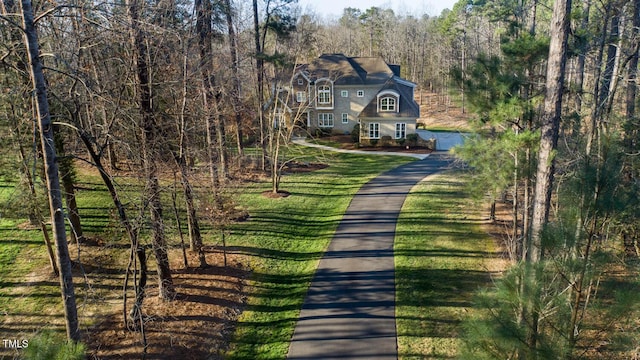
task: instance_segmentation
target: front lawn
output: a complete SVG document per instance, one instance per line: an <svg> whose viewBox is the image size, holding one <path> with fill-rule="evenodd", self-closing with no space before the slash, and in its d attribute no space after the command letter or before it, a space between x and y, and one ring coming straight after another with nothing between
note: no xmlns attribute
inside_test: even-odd
<svg viewBox="0 0 640 360"><path fill-rule="evenodd" d="M396 263L396 308L399 354L400 359L446 359L455 357L460 343L461 321L475 310L472 301L477 288L491 285L491 275L498 274L502 263L493 240L480 228L484 221L479 209L464 193L464 182L467 177L458 172L431 176L414 188L405 203L397 225L395 245Z"/></svg>

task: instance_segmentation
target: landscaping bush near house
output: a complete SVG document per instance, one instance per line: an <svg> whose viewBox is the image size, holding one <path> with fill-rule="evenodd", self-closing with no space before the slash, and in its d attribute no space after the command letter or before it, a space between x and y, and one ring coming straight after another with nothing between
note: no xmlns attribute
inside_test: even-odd
<svg viewBox="0 0 640 360"><path fill-rule="evenodd" d="M436 139L432 139L426 140L419 138L417 142L417 146L426 148L431 150L435 150L436 148Z"/></svg>
<svg viewBox="0 0 640 360"><path fill-rule="evenodd" d="M318 128L314 130L314 137L318 138L327 137L332 135L331 129L324 129Z"/></svg>
<svg viewBox="0 0 640 360"><path fill-rule="evenodd" d="M350 134L352 142L354 143L358 143L360 139L360 124L355 124Z"/></svg>
<svg viewBox="0 0 640 360"><path fill-rule="evenodd" d="M393 141L391 136L389 135L386 135L382 136L379 142L379 146L384 147L392 146L393 145Z"/></svg>
<svg viewBox="0 0 640 360"><path fill-rule="evenodd" d="M415 133L410 133L412 134L407 134L405 142L405 145L412 147L417 146L418 144L419 136Z"/></svg>

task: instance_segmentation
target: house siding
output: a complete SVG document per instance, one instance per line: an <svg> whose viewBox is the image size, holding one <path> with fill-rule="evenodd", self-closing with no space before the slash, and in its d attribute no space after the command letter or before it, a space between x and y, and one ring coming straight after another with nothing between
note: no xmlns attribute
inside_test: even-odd
<svg viewBox="0 0 640 360"><path fill-rule="evenodd" d="M378 87L366 86L355 86L335 85L333 89L333 103L334 105L332 109L326 109L315 107L310 110L311 122L311 129L318 128L318 114L330 112L334 114L334 126L331 130L335 133L345 134L349 134L358 122L358 117L367 104L373 100L376 96ZM342 123L342 113L348 114L349 119L348 123ZM365 96L360 98L356 95L358 90L364 90ZM341 91L348 91L348 97L341 97Z"/></svg>

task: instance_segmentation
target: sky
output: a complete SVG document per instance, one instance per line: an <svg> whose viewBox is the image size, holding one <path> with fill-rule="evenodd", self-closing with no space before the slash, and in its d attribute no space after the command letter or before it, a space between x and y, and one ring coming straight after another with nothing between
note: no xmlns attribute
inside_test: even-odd
<svg viewBox="0 0 640 360"><path fill-rule="evenodd" d="M311 10L324 18L340 18L344 8L349 7L357 8L363 11L374 6L384 8L392 8L397 15L413 15L417 17L421 16L426 13L432 16L436 16L440 15L443 9L447 8L451 9L458 0L299 0L298 3L301 7L304 13L306 9Z"/></svg>

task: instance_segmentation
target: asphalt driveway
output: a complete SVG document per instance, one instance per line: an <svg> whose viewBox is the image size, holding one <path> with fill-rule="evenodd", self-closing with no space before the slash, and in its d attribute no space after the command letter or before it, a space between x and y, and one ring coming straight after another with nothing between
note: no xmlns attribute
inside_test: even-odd
<svg viewBox="0 0 640 360"><path fill-rule="evenodd" d="M365 359L369 360L384 359L398 359L395 317L395 282L393 246L397 218L407 195L414 186L427 176L441 171L451 166L450 158L444 154L431 154L428 158L403 165L379 176L363 186L353 198L324 256L320 262L307 294L288 352L288 359Z"/></svg>

